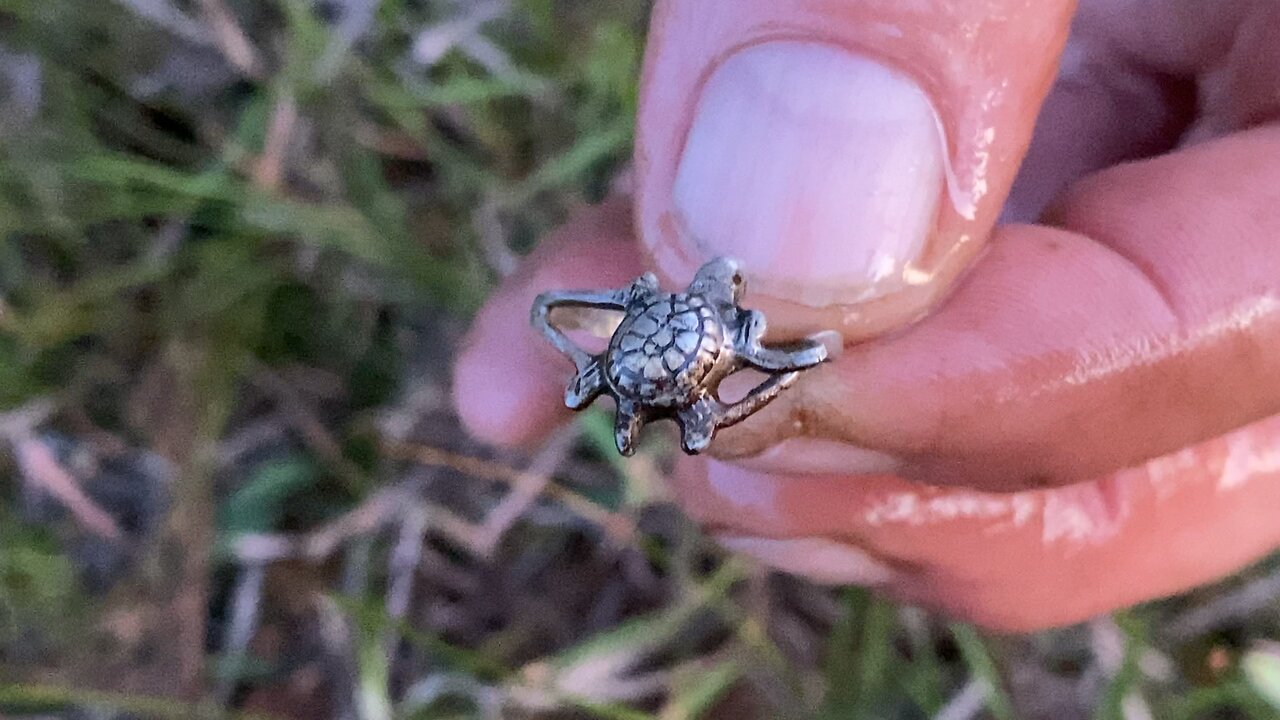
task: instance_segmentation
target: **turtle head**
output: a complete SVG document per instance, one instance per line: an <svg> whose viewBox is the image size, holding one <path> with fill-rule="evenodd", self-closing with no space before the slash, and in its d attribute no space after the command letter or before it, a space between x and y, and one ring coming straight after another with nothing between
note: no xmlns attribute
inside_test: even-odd
<svg viewBox="0 0 1280 720"><path fill-rule="evenodd" d="M738 261L731 258L717 257L704 264L697 272L688 290L691 294L699 294L718 302L737 304L745 292L745 279Z"/></svg>
<svg viewBox="0 0 1280 720"><path fill-rule="evenodd" d="M646 272L633 280L627 290L629 297L633 300L646 298L658 292L659 288L658 281L653 272Z"/></svg>

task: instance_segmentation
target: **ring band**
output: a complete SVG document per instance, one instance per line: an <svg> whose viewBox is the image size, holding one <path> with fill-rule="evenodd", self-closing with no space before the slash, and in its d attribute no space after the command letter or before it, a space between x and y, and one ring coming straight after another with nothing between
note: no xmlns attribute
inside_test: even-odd
<svg viewBox="0 0 1280 720"><path fill-rule="evenodd" d="M633 455L641 427L651 420L672 418L680 425L682 450L691 455L707 449L719 429L736 424L764 407L798 379L800 372L828 360L827 347L813 336L787 348L767 347L761 342L766 326L763 313L739 306L746 284L738 262L717 257L701 267L684 293L662 292L653 273L644 273L624 289L593 291L554 291L541 294L533 304L531 322L559 350L573 361L577 371L564 396L567 407L581 411L604 393L616 400L615 441L620 454ZM746 367L768 373L768 377L737 402L725 403L717 396L721 380ZM598 354L589 353L568 338L565 329L587 330L610 338L607 348Z"/></svg>

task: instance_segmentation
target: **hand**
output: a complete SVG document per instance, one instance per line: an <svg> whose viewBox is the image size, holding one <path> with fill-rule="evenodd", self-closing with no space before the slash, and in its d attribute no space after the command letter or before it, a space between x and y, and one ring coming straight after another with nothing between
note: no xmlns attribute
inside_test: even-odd
<svg viewBox="0 0 1280 720"><path fill-rule="evenodd" d="M686 508L728 547L820 581L862 584L1002 630L1062 624L1214 579L1280 545L1280 92L1280 5L1270 0L1086 0L1074 15L1070 0L669 0L658 3L646 61L637 144L634 216L626 199L585 211L543 243L480 313L460 360L455 384L461 414L476 436L502 444L530 443L567 418L561 397L572 367L526 326L530 302L543 289L621 286L648 267L677 287L711 254L736 255L748 270L748 298L767 312L777 337L838 328L848 344L839 361L816 370L762 413L717 437L713 460L682 459L674 481Z"/></svg>

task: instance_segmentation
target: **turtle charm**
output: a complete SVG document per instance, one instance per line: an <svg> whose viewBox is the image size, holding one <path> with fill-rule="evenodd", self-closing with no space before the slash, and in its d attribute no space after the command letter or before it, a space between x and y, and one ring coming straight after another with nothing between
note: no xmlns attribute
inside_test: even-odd
<svg viewBox="0 0 1280 720"><path fill-rule="evenodd" d="M746 286L738 262L718 257L702 266L684 293L662 292L653 273L642 274L625 289L608 291L560 291L541 294L533 304L532 323L556 348L573 360L577 370L565 393L568 408L581 411L603 393L616 399L615 441L620 454L633 455L641 426L652 419L673 418L681 428L681 446L686 453L697 454L708 447L718 429L738 423L769 403L798 379L799 372L828 360L827 346L812 337L789 349L766 347L761 342L766 326L763 313L738 306ZM588 353L569 339L552 321L552 309L562 307L579 311L566 322L573 327L611 333L606 349L598 354ZM736 403L724 403L718 397L718 385L726 376L750 366L770 375ZM623 314L615 327L592 310Z"/></svg>

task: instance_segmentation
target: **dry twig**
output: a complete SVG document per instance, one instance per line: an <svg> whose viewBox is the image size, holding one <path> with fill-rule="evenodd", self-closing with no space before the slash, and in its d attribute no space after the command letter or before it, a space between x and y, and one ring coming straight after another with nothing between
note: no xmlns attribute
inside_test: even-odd
<svg viewBox="0 0 1280 720"><path fill-rule="evenodd" d="M329 430L292 386L273 370L265 366L260 366L252 379L253 383L276 398L289 423L299 434L304 443L351 489L359 489L367 484L364 471L347 458L340 445Z"/></svg>
<svg viewBox="0 0 1280 720"><path fill-rule="evenodd" d="M291 92L283 91L277 98L267 130L262 153L255 166L253 176L254 182L265 190L273 191L278 188L282 178L285 158L290 140L299 117L297 103Z"/></svg>
<svg viewBox="0 0 1280 720"><path fill-rule="evenodd" d="M386 604L387 615L396 620L403 619L408 610L412 594L414 576L421 561L424 538L428 522L428 512L423 506L416 506L406 510L401 518L399 537L391 553L388 564L388 586Z"/></svg>
<svg viewBox="0 0 1280 720"><path fill-rule="evenodd" d="M84 529L104 539L118 542L123 539L123 533L113 518L98 506L84 493L75 477L61 465L49 445L32 435L14 439L13 444L17 460L25 480L48 494L64 506Z"/></svg>
<svg viewBox="0 0 1280 720"><path fill-rule="evenodd" d="M523 476L527 473L496 462L489 461L418 444L384 440L383 448L388 457L414 462L429 466L445 467L473 477L499 481L513 486L521 484ZM580 516L598 525L615 540L624 544L629 543L635 532L634 522L624 515L605 509L580 494L550 481L543 490L546 495L555 499Z"/></svg>
<svg viewBox="0 0 1280 720"><path fill-rule="evenodd" d="M934 720L971 720L979 715L986 707L990 687L984 680L976 679L968 682L950 699L934 717Z"/></svg>
<svg viewBox="0 0 1280 720"><path fill-rule="evenodd" d="M423 502L409 487L397 486L374 493L355 508L311 532L299 535L272 533L247 533L236 538L231 545L231 552L243 563L263 563L295 558L315 562L329 558L343 546L359 538L364 538L404 518L409 513L423 513L424 531L428 525L474 554L476 545L476 527L446 509Z"/></svg>
<svg viewBox="0 0 1280 720"><path fill-rule="evenodd" d="M234 661L240 661L247 657L247 650L257 626L265 569L261 564L252 563L242 569L237 580L231 604L231 617L223 650L224 655ZM235 678L230 676L222 680L217 691L217 697L220 704L225 706L230 700L235 687Z"/></svg>
<svg viewBox="0 0 1280 720"><path fill-rule="evenodd" d="M491 269L501 277L507 277L514 272L520 260L508 245L506 230L503 225L500 214L501 203L495 193L487 193L472 216L472 225L480 242L480 246L484 257Z"/></svg>
<svg viewBox="0 0 1280 720"><path fill-rule="evenodd" d="M511 490L486 516L478 530L477 539L480 553L485 556L491 556L502 538L510 528L547 487L554 472L571 448L577 436L577 432L571 429L556 434L537 454L526 471L518 475L513 482Z"/></svg>
<svg viewBox="0 0 1280 720"><path fill-rule="evenodd" d="M152 22L186 41L199 46L210 45L206 28L173 5L169 0L121 0L122 3L136 14Z"/></svg>
<svg viewBox="0 0 1280 720"><path fill-rule="evenodd" d="M223 0L201 0L201 6L207 22L211 27L217 46L232 66L251 79L260 80L265 77L265 70L257 51L240 27L234 16Z"/></svg>

